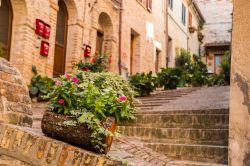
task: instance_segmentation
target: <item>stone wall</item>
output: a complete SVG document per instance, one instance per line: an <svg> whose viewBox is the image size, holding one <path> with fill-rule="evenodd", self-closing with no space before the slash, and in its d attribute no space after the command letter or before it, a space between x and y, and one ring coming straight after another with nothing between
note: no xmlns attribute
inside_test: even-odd
<svg viewBox="0 0 250 166"><path fill-rule="evenodd" d="M24 81L19 71L14 68L9 62L4 59L0 58L0 165L17 166L52 166L56 165L65 166L71 165L78 166L82 165L95 166L118 166L122 165L120 162L110 159L105 156L101 156L70 145L66 143L49 138L44 136L42 132L31 127L32 125L32 113L30 104L31 100L29 97L27 86Z"/></svg>
<svg viewBox="0 0 250 166"><path fill-rule="evenodd" d="M247 0L234 0L233 24L232 43L232 63L231 88L230 111L230 119L229 158L229 165L234 166L250 166L250 96L250 72L249 68L250 60L249 55L250 49L249 45L250 37L250 23L249 25L250 17L250 2Z"/></svg>
<svg viewBox="0 0 250 166"><path fill-rule="evenodd" d="M22 78L21 74L7 61L4 59L0 58L0 121L7 123L15 124L25 126L32 126L32 120L31 101L28 93L28 89Z"/></svg>

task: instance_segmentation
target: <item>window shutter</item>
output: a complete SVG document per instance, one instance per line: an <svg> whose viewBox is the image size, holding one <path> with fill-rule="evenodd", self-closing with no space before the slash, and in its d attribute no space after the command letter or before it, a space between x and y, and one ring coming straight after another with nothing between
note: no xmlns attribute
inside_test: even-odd
<svg viewBox="0 0 250 166"><path fill-rule="evenodd" d="M189 26L192 27L192 14L189 10Z"/></svg>
<svg viewBox="0 0 250 166"><path fill-rule="evenodd" d="M151 13L152 9L152 0L147 0L146 2L146 6L149 12L150 11Z"/></svg>

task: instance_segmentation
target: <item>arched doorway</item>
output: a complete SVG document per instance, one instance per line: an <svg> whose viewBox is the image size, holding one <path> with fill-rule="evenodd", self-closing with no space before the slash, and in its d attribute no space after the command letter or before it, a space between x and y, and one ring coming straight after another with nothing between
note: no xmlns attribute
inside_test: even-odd
<svg viewBox="0 0 250 166"><path fill-rule="evenodd" d="M67 42L68 20L68 13L67 8L63 0L59 0L58 4L59 8L58 14L57 17L56 33L55 50L54 61L53 76L56 77L57 77L64 74L65 72L66 53Z"/></svg>
<svg viewBox="0 0 250 166"><path fill-rule="evenodd" d="M108 14L107 14L103 12L103 13L100 14L98 22L98 28L96 36L96 51L108 54L112 54L112 50L113 34L113 27L112 22Z"/></svg>
<svg viewBox="0 0 250 166"><path fill-rule="evenodd" d="M12 9L11 5L10 0L1 0L0 11L0 47L1 51L0 55L4 58L8 60L10 59L10 49L12 25L12 17L13 19Z"/></svg>

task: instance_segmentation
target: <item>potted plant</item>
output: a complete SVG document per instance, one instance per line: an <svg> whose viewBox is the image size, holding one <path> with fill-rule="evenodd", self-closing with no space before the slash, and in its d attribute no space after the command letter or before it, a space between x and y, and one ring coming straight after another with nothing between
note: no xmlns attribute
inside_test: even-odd
<svg viewBox="0 0 250 166"><path fill-rule="evenodd" d="M196 28L192 26L189 26L189 31L190 33L194 33L196 30Z"/></svg>
<svg viewBox="0 0 250 166"><path fill-rule="evenodd" d="M137 91L139 96L141 97L150 95L150 93L154 91L156 88L158 84L157 82L157 78L151 74L153 73L151 72L147 73L149 74L142 73L138 73L129 77L129 80L132 86L134 87L135 91Z"/></svg>
<svg viewBox="0 0 250 166"><path fill-rule="evenodd" d="M182 74L182 70L178 68L163 68L162 71L157 74L158 76L158 81L161 86L163 86L165 90L170 89L176 89L177 87L180 83Z"/></svg>
<svg viewBox="0 0 250 166"><path fill-rule="evenodd" d="M82 60L77 63L73 64L74 67L78 70L86 71L97 72L101 72L106 71L106 70L111 62L112 56L108 56L105 54L100 54L97 52L96 54L91 57L85 57L83 62L83 60Z"/></svg>
<svg viewBox="0 0 250 166"><path fill-rule="evenodd" d="M107 73L94 73L90 72L76 71L74 74L70 75L69 74L62 76L57 80L52 92L45 97L50 99L50 103L48 109L44 115L42 121L42 131L47 135L54 138L59 139L98 153L105 154L108 152L111 145L114 132L116 127L116 123L120 123L126 120L134 119L135 106L134 105L134 97L135 93L128 82L127 79L115 74Z"/></svg>
<svg viewBox="0 0 250 166"><path fill-rule="evenodd" d="M32 72L33 70L34 75L31 80L31 82L28 86L29 90L29 94L33 102L42 101L47 101L41 96L47 95L52 89L55 83L54 80L46 76L42 76L37 74L37 70L35 66L33 64L32 68Z"/></svg>

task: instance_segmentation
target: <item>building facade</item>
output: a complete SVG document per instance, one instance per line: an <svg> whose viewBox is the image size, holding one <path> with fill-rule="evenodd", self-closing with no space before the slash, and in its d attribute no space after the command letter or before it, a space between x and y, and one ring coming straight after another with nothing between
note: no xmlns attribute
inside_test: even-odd
<svg viewBox="0 0 250 166"><path fill-rule="evenodd" d="M189 51L193 54L199 55L200 53L200 45L201 43L198 38L198 30L199 26L203 24L205 21L195 1L187 0L181 0L177 1L173 0L167 0L169 1L168 10L168 66L170 67L174 67L175 65L175 59L181 49L184 49Z"/></svg>
<svg viewBox="0 0 250 166"><path fill-rule="evenodd" d="M249 68L250 60L249 54L250 48L250 31L249 33L250 25L249 23L250 19L250 2L247 0L234 0L233 3L234 8L233 17L232 43L232 54L231 77L230 100L229 141L229 166L246 166L250 165L250 101L250 72Z"/></svg>
<svg viewBox="0 0 250 166"><path fill-rule="evenodd" d="M202 54L204 57L204 61L207 65L209 73L219 73L220 69L220 66L222 58L225 53L225 52L230 50L231 40L232 18L233 5L231 0L196 0L197 3L200 9L206 20L206 22L203 27L202 34L203 32L204 36L202 47Z"/></svg>
<svg viewBox="0 0 250 166"><path fill-rule="evenodd" d="M1 47L4 51L4 57L7 59L19 69L28 83L32 75L32 65L36 66L39 74L55 77L61 74L72 72L72 64L81 60L86 49L91 50L91 55L100 50L108 55L112 55L112 62L109 70L113 72L119 72L119 68L122 68L122 74L129 74L146 71L156 71L156 68L165 67L166 61L166 15L164 15L167 5L164 0L158 0L154 1L146 0L130 0L126 1L116 0L20 0L1 0L0 13L0 39ZM42 23L45 28L44 32L39 32L39 27ZM46 36L46 31L50 34Z"/></svg>
<svg viewBox="0 0 250 166"><path fill-rule="evenodd" d="M122 54L123 58L122 65L125 70L130 74L134 74L138 72L147 72L151 71L155 72L159 71L161 67L166 67L167 41L167 19L166 15L167 11L167 1L163 0L154 0L147 4L147 0L124 0L124 7L122 29Z"/></svg>

